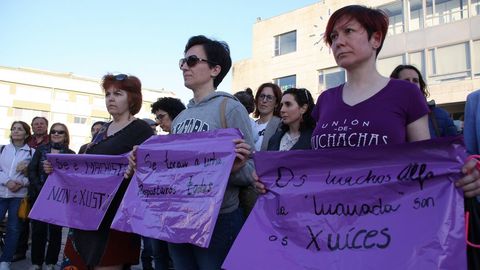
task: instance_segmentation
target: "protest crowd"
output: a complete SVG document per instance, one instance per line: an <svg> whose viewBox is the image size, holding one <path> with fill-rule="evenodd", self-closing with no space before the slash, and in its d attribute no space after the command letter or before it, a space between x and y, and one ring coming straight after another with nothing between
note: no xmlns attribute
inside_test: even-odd
<svg viewBox="0 0 480 270"><path fill-rule="evenodd" d="M249 88L234 95L216 90L232 65L229 47L225 42L210 39L202 35L191 37L186 44L183 57L179 63L186 87L192 90L193 97L186 107L179 99L167 97L158 99L150 108L155 120L135 118L142 103L141 80L135 76L123 74L106 74L102 80L106 108L111 117L111 122L95 122L91 128L92 141L77 149L70 149L68 127L62 123L51 123L45 117L34 117L30 125L19 120L11 124L10 144L0 148L0 215L6 222L0 266L0 270L10 269L16 261L25 259L30 237L31 269L127 269L141 262L143 269L221 269L230 250L259 197L269 193L269 189L255 172L255 165L251 157L258 151L320 150L334 148L372 148L376 146L410 143L448 136L464 136L467 151L471 155L480 154L480 128L478 124L480 91L473 93L467 97L463 135L457 130L448 112L428 102L428 88L420 72L415 66L401 65L393 70L390 78L383 77L376 69L376 60L386 36L389 19L382 11L352 4L332 13L325 30L324 40L330 47L338 65L346 70L347 82L322 92L315 102L310 91L304 88L290 88L283 91L275 83L265 82L254 91ZM137 169L139 146L151 137L163 137L216 130L226 128L237 128L243 136L233 140L235 156L208 245L203 247L191 243L160 240L149 236L112 229L112 224ZM20 215L23 207L36 204L48 177L57 170L47 159L49 154L68 154L74 156L75 152L84 155L127 155L128 163L123 179L113 195L97 229L63 228L69 232L66 240L62 238L62 226ZM480 173L476 158L463 163L460 177L455 181L456 188L465 196L465 205L475 210L480 207L476 197L480 195ZM480 253L477 247L467 246L469 269L480 269ZM469 222L472 230L480 230L480 218ZM348 130L339 129L335 123L348 121ZM170 135L155 135L158 127ZM369 124L352 124L353 118ZM65 249L61 252L61 242L66 242ZM63 260L58 262L58 256L63 253ZM326 265L317 269L329 269Z"/></svg>

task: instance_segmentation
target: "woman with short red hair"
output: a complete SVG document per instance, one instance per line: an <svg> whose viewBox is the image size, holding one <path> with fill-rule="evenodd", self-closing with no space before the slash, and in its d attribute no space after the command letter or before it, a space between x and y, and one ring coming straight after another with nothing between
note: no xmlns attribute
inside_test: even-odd
<svg viewBox="0 0 480 270"><path fill-rule="evenodd" d="M86 154L120 155L131 151L134 145L140 145L154 133L149 125L142 120L134 117L139 111L142 105L141 82L137 77L123 74L116 75L108 74L103 77L102 89L104 89L106 107L113 120L102 127L86 150ZM138 264L140 249L140 237L134 234L111 230L110 226L129 183L130 179L124 179L114 197L98 230L94 231L87 231L75 229L71 235L74 246L86 265L94 269L122 269L126 266Z"/></svg>

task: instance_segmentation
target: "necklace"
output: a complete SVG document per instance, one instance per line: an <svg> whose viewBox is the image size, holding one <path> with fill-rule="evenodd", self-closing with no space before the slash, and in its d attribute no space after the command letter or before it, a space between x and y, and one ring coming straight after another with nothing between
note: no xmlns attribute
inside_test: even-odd
<svg viewBox="0 0 480 270"><path fill-rule="evenodd" d="M300 135L300 134L294 137L292 137L287 131L282 137L279 148L279 151L287 151L291 149L296 142L298 142Z"/></svg>

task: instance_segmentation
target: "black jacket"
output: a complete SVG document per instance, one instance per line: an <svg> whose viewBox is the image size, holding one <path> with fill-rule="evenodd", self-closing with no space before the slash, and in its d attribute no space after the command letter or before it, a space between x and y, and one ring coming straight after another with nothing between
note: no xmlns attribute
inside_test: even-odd
<svg viewBox="0 0 480 270"><path fill-rule="evenodd" d="M299 140L294 144L290 150L306 150L311 149L311 138L313 130L314 129L307 129L309 130L305 130L301 131L301 134ZM268 143L268 147L267 150L270 151L277 151L279 150L280 142L283 136L283 135L287 132L282 129L278 129L276 133L271 137Z"/></svg>
<svg viewBox="0 0 480 270"><path fill-rule="evenodd" d="M48 176L45 172L43 168L43 161L46 160L46 154L51 153L51 145L49 142L48 144L42 145L37 148L28 167L28 176L30 184L29 183L28 193L30 201L34 202L38 196ZM67 148L60 151L61 154L75 154L75 152Z"/></svg>

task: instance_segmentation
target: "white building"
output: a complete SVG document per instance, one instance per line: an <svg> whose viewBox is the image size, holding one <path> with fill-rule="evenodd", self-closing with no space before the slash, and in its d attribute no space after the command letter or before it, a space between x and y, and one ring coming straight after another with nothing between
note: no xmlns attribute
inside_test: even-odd
<svg viewBox="0 0 480 270"><path fill-rule="evenodd" d="M464 102L467 94L476 89L480 89L480 0L404 0L396 1L382 0L368 1L325 0L272 18L263 20L259 18L253 26L252 58L234 63L232 87L236 92L250 86L254 91L260 84L269 81L279 84L283 89L294 86L307 88L315 95L319 95L321 91L344 82L346 78L345 72L337 66L329 49L323 42L322 35L330 14L345 5L359 4L386 10L390 20L388 35L378 60L378 69L384 76L389 76L394 67L400 64L413 64L421 70L426 80L432 99L452 113L456 119L463 113Z"/></svg>
<svg viewBox="0 0 480 270"><path fill-rule="evenodd" d="M102 90L100 80L82 77L69 73L61 73L38 70L20 68L0 67L0 113L3 117L0 123L0 144L9 144L10 128L12 121L20 120L30 124L33 117L38 116L45 116L49 121L49 125L58 122L66 124L70 133L71 149L77 152L82 144L90 141L90 128L92 123L99 120L108 121L110 117L105 107L104 94ZM136 116L140 118L153 118L149 106L160 97L169 96L175 96L174 92L142 88L143 103L141 110Z"/></svg>

